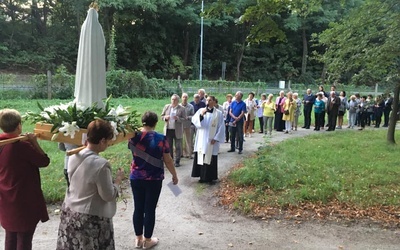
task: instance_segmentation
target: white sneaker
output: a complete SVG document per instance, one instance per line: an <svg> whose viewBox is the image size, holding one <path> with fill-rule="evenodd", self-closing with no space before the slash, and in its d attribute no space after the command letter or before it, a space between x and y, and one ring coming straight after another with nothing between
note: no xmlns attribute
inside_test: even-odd
<svg viewBox="0 0 400 250"><path fill-rule="evenodd" d="M149 249L153 247L158 244L159 240L158 238L152 237L150 241L144 240L143 243L143 249Z"/></svg>

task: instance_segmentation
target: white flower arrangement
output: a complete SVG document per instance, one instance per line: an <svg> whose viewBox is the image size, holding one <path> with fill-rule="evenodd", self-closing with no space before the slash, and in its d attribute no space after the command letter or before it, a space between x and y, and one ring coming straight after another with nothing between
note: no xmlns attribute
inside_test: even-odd
<svg viewBox="0 0 400 250"><path fill-rule="evenodd" d="M53 133L63 132L64 136L69 136L73 139L76 133L81 129L86 129L90 122L96 119L102 119L110 122L110 123L114 129L114 140L120 132L124 134L135 131L140 127L138 119L140 114L135 110L130 107L124 107L120 105L116 108L110 107L109 102L111 98L110 96L105 102L105 109L98 108L96 104L92 105L92 107L86 108L78 104L73 102L57 105L55 105L44 108L38 103L40 111L39 113L35 112L27 112L24 116L24 120L29 120L33 123L45 123L53 125L51 131Z"/></svg>

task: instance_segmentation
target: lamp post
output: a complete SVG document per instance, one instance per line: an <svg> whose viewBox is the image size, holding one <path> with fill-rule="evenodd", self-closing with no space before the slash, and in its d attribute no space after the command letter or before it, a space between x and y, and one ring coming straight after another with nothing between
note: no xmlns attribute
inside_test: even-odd
<svg viewBox="0 0 400 250"><path fill-rule="evenodd" d="M200 82L202 79L202 61L203 53L203 18L204 4L204 0L202 0L201 13L201 24L200 41L200 62L199 77Z"/></svg>

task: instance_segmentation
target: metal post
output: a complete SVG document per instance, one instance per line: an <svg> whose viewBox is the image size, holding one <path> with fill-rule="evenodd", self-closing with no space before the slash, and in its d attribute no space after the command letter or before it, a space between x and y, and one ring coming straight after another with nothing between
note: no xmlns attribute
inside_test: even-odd
<svg viewBox="0 0 400 250"><path fill-rule="evenodd" d="M52 79L52 75L50 70L48 70L47 73L47 97L49 100L52 99L52 89L51 84L52 80L50 79Z"/></svg>
<svg viewBox="0 0 400 250"><path fill-rule="evenodd" d="M201 15L201 25L200 42L200 62L199 77L200 82L202 79L202 72L203 50L203 18L204 4L204 0L202 0Z"/></svg>

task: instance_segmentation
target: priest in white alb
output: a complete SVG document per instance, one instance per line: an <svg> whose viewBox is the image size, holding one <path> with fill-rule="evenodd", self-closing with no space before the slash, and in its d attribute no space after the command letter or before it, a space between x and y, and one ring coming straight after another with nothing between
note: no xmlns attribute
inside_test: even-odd
<svg viewBox="0 0 400 250"><path fill-rule="evenodd" d="M209 183L211 184L218 179L218 168L217 164L219 148L225 137L225 126L222 112L215 107L216 103L216 98L213 96L207 96L207 106L198 110L192 118L192 122L197 129L194 148L194 156L193 167L191 177L200 177L199 183Z"/></svg>

